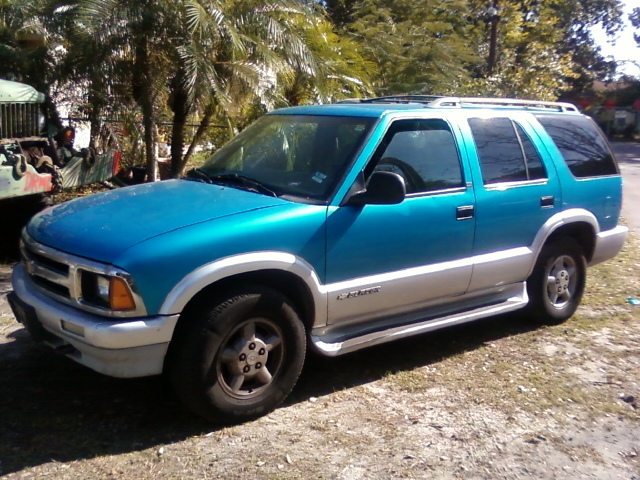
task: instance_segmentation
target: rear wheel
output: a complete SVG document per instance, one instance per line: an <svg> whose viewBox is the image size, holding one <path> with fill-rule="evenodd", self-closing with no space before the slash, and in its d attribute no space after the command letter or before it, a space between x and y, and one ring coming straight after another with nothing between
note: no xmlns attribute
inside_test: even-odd
<svg viewBox="0 0 640 480"><path fill-rule="evenodd" d="M202 301L188 309L181 319L172 344L168 361L169 375L178 395L187 406L200 416L221 424L241 423L264 415L279 405L294 387L302 368L305 355L305 335L303 326L290 301L277 291L262 286L254 286L230 292L211 306Z"/></svg>
<svg viewBox="0 0 640 480"><path fill-rule="evenodd" d="M532 319L541 323L550 324L558 324L570 318L575 312L580 303L584 290L586 278L586 260L581 247L574 241L570 239L561 239L543 247L533 272L527 282L527 289L530 301L528 311Z"/></svg>

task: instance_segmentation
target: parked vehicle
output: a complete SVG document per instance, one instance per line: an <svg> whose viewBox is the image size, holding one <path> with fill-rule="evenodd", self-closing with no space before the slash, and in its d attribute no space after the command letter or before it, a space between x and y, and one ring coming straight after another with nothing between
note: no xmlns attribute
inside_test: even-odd
<svg viewBox="0 0 640 480"><path fill-rule="evenodd" d="M96 154L87 150L69 158L61 158L58 153L63 146L48 135L47 121L43 107L45 96L26 84L4 80L0 80L0 200L28 195L57 192L67 188L103 181L113 177L118 171L120 159L120 151L111 151L101 154Z"/></svg>
<svg viewBox="0 0 640 480"><path fill-rule="evenodd" d="M606 140L593 121L568 104L533 101L440 97L387 97L330 105L287 108L265 115L183 179L129 187L68 202L35 216L22 236L22 263L15 267L10 302L16 316L33 335L79 363L113 377L134 377L167 373L182 401L199 415L220 423L242 422L263 415L277 406L291 391L302 369L307 345L324 355L335 356L385 342L516 310L544 323L560 323L573 315L584 293L587 267L614 257L622 247L628 228L619 225L622 177Z"/></svg>

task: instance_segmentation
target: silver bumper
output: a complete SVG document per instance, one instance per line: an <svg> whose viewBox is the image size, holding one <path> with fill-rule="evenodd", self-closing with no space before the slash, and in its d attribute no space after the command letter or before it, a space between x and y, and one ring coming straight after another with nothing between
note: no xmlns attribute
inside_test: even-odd
<svg viewBox="0 0 640 480"><path fill-rule="evenodd" d="M179 315L174 315L125 319L117 319L101 317L63 304L40 292L37 287L30 279L22 265L18 265L13 270L12 281L14 291L19 300L34 309L38 322L47 333L45 342L79 363L106 375L117 377L138 377L158 374L162 372L164 359Z"/></svg>
<svg viewBox="0 0 640 480"><path fill-rule="evenodd" d="M588 266L591 266L602 262L612 258L618 254L622 248L628 233L628 227L624 226L618 226L613 229L601 232L596 235L596 242L593 256Z"/></svg>

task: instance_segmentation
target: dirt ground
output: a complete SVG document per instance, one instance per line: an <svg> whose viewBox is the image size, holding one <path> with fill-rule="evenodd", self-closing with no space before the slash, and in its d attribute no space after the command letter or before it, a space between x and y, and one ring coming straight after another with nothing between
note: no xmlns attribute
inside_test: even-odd
<svg viewBox="0 0 640 480"><path fill-rule="evenodd" d="M191 478L341 479L615 479L640 480L640 307L629 304L627 297L640 298L640 245L634 237L619 258L590 270L588 292L579 313L563 325L542 328L525 322L519 315L504 316L331 359L311 356L290 399L273 413L254 422L219 430L185 411L161 377L125 380L104 377L33 343L6 306L10 268L0 266L0 475L9 479L40 478L72 479Z"/></svg>

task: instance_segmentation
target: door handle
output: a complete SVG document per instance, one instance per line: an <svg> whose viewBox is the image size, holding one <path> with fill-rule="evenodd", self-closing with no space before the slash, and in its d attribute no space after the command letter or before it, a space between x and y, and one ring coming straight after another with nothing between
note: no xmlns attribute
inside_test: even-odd
<svg viewBox="0 0 640 480"><path fill-rule="evenodd" d="M541 208L553 208L555 204L555 201L554 196L542 196L540 202Z"/></svg>
<svg viewBox="0 0 640 480"><path fill-rule="evenodd" d="M456 208L456 220L465 220L472 219L474 216L474 206L472 205L468 205L466 206L460 206Z"/></svg>

